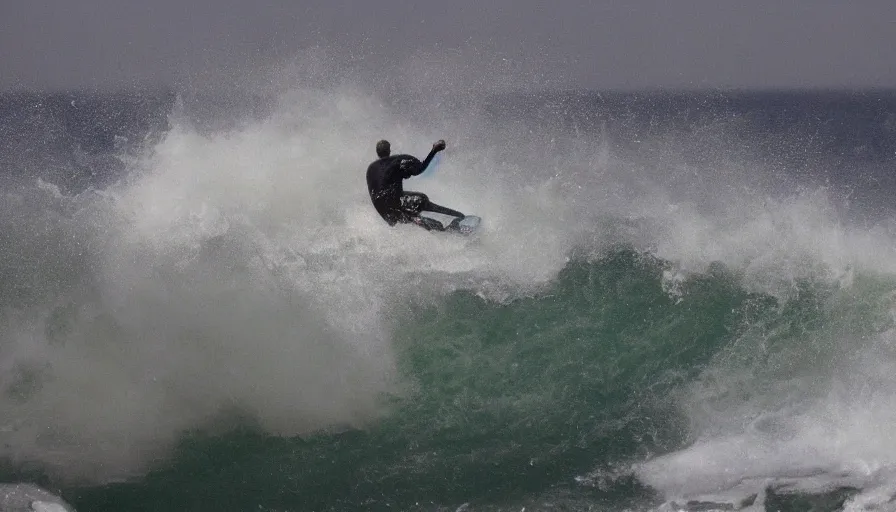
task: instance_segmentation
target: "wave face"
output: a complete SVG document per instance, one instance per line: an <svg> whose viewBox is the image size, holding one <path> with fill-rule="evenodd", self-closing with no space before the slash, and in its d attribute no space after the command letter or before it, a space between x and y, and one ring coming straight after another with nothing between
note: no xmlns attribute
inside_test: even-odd
<svg viewBox="0 0 896 512"><path fill-rule="evenodd" d="M30 480L59 492L79 510L227 510L476 509L669 510L679 508L870 509L896 496L893 424L896 401L894 212L890 208L896 97L888 93L562 94L443 98L438 109L343 82L294 86L263 97L227 101L183 94L4 96L3 200L0 204L0 322L0 472L4 480ZM412 226L388 227L370 207L362 175L381 137L399 151L422 155L438 137L450 142L436 172L405 184L446 205L485 219L477 238L432 235Z"/></svg>

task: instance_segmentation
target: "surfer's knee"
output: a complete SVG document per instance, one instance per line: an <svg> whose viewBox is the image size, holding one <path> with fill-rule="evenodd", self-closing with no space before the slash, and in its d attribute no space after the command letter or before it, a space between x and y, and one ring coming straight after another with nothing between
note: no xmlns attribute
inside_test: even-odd
<svg viewBox="0 0 896 512"><path fill-rule="evenodd" d="M410 200L428 202L429 200L427 195L423 193L417 192L404 192L402 198L407 198Z"/></svg>
<svg viewBox="0 0 896 512"><path fill-rule="evenodd" d="M409 193L405 193L401 198L401 206L403 210L415 213L419 213L425 205L429 203L428 197L424 194L420 193L413 192Z"/></svg>

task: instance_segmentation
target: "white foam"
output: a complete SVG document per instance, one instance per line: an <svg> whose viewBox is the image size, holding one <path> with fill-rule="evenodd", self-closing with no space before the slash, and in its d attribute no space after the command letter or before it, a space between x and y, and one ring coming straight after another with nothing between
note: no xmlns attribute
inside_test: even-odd
<svg viewBox="0 0 896 512"><path fill-rule="evenodd" d="M610 242L626 241L675 263L667 290L685 300L674 283L718 260L740 271L751 288L785 296L797 278L819 276L851 286L853 272L896 273L891 234L845 226L824 191L793 195L740 194L729 173L717 177L694 174L693 183L716 193L710 208L699 194L672 194L661 176L644 175L637 164L616 159L587 135L541 133L532 125L494 126L473 114L404 119L383 108L381 99L352 85L286 88L271 116L223 130L202 131L176 113L171 130L136 164L129 179L102 192L69 199L44 182L33 196L4 203L3 232L11 240L4 266L25 298L6 310L0 341L0 385L21 391L0 398L0 455L41 462L61 472L84 478L111 478L141 470L162 457L183 430L208 426L223 409L236 408L249 412L268 431L292 436L330 425L361 425L378 417L377 394L397 389L391 341L396 302L426 301L463 286L495 301L528 293L552 281L576 248L599 257ZM363 175L379 138L391 139L394 150L423 156L437 138L449 140L438 174L405 187L425 191L433 201L484 218L476 241L428 233L412 226L387 227L370 206ZM813 450L828 467L845 461L817 441L792 444L720 428L702 441L718 449L681 456L751 476L776 471L779 451L799 461L799 450ZM654 486L687 492L692 482L713 482L708 470L690 475L674 457L641 469ZM888 445L881 433L856 450L858 459ZM799 432L818 409L785 423ZM767 461L750 462L751 453L765 454ZM834 423L833 433L858 427Z"/></svg>
<svg viewBox="0 0 896 512"><path fill-rule="evenodd" d="M212 426L222 413L237 410L252 417L267 432L286 435L305 434L321 427L362 425L380 415L378 396L383 392L400 392L391 345L394 302L431 299L459 287L472 287L491 299L507 298L508 289L528 290L549 281L566 264L567 234L551 231L551 217L535 199L520 201L484 168L462 168L447 152L438 176L425 183L431 199L485 217L478 240L429 233L413 226L388 227L370 206L364 176L376 139L391 137L395 149L420 154L436 139L411 122L393 117L372 98L354 90L306 89L285 93L273 115L229 130L203 133L175 114L172 128L124 181L100 193L68 198L43 182L26 202L36 215L11 209L9 232L16 244L9 254L23 254L22 268L11 268L35 297L6 310L0 342L1 388L16 390L0 397L0 454L15 461L36 461L64 476L82 479L121 479L162 459L184 430ZM540 251L532 251L532 235L542 231Z"/></svg>
<svg viewBox="0 0 896 512"><path fill-rule="evenodd" d="M72 510L62 499L39 487L29 484L20 483L18 484L0 484L0 511L59 512L68 512Z"/></svg>
<svg viewBox="0 0 896 512"><path fill-rule="evenodd" d="M896 354L892 351L893 332L885 332L876 338L853 341L843 358L829 353L809 365L801 368L790 362L789 379L770 381L775 372L749 378L717 371L693 384L681 401L692 420L694 440L690 446L635 466L636 475L645 483L662 492L670 501L702 500L705 496L742 490L741 497L771 488L786 492L818 493L844 487L863 489L851 502L854 510L862 510L862 503L880 503L884 496L892 496L892 479L896 472L896 438L892 430L896 415ZM779 360L768 365L787 363Z"/></svg>

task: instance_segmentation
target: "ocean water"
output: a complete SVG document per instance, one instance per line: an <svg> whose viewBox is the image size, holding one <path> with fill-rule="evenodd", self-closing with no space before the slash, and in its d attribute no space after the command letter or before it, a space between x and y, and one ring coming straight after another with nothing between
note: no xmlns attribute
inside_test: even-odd
<svg viewBox="0 0 896 512"><path fill-rule="evenodd" d="M745 510L889 510L896 498L896 294L896 93L885 91L580 92L443 97L436 104L347 84L300 84L265 94L221 97L177 91L0 95L0 482L40 485L81 511L593 510L598 511ZM388 227L369 206L363 174L379 138L389 138L395 150L423 156L435 139L449 141L436 172L405 184L437 202L483 218L481 232L471 238L433 234L412 226Z"/></svg>

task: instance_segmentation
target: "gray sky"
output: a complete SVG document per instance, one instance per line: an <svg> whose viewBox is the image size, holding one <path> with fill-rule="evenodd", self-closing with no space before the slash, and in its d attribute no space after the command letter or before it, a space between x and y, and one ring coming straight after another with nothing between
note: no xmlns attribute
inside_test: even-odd
<svg viewBox="0 0 896 512"><path fill-rule="evenodd" d="M219 80L301 54L311 44L326 48L334 58L354 58L369 66L412 62L418 69L431 68L456 77L447 67L465 67L460 76L489 76L489 66L503 67L494 80L514 79L568 87L603 88L682 87L896 87L896 1L892 0L692 0L546 1L524 0L454 0L445 2L402 0L139 0L0 0L0 89L118 87L124 84L165 84L202 74Z"/></svg>

